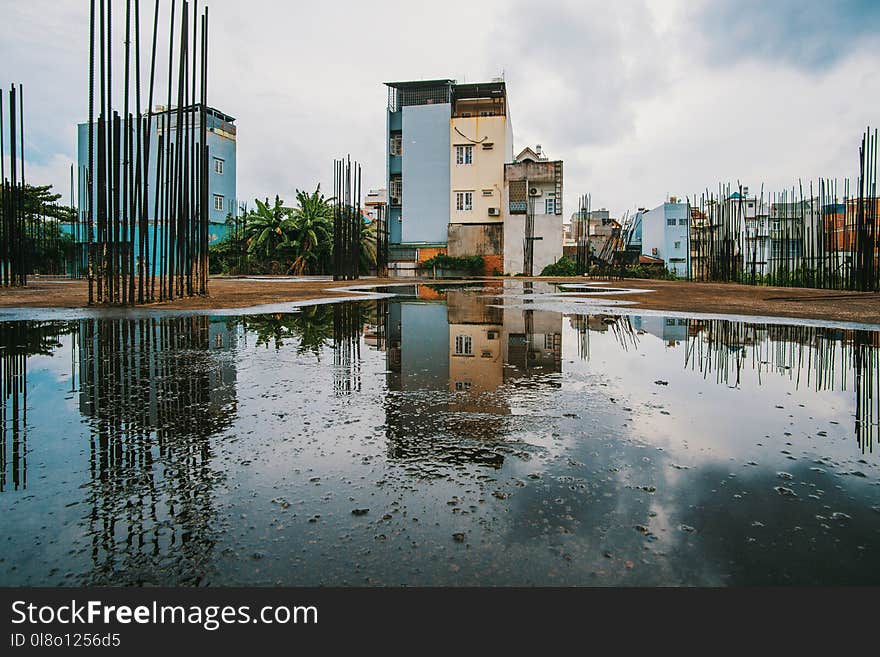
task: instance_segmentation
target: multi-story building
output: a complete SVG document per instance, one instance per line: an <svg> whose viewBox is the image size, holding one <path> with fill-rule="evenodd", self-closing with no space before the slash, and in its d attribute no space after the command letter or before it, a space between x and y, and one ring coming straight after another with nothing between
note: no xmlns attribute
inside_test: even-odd
<svg viewBox="0 0 880 657"><path fill-rule="evenodd" d="M387 192L385 188L370 189L364 199L364 214L373 222L377 221L384 212L387 205Z"/></svg>
<svg viewBox="0 0 880 657"><path fill-rule="evenodd" d="M226 217L237 212L236 183L236 153L237 131L234 118L212 107L207 107L207 144L209 151L209 244L217 242L226 234ZM158 105L152 113L150 145L150 168L147 179L150 192L148 196L148 214L151 230L155 216L155 192L156 167L158 160L159 137L167 121L165 144L170 139L172 144L176 142L178 110ZM87 197L87 181L89 123L78 123L77 140L79 180L80 215L84 218L87 211L84 201ZM190 105L181 110L185 123L198 134L201 105ZM97 135L93 146L97 149Z"/></svg>
<svg viewBox="0 0 880 657"><path fill-rule="evenodd" d="M641 254L664 261L666 268L677 276L684 277L688 275L690 263L689 240L689 207L687 203L681 202L676 197L671 197L667 202L651 210L639 210L635 216L630 235L630 245L636 240L641 244Z"/></svg>
<svg viewBox="0 0 880 657"><path fill-rule="evenodd" d="M535 150L527 147L510 163L504 165L504 221L503 225L504 273L511 274L539 275L545 266L553 263L563 255L562 201L563 193L563 164L561 160L549 160L538 145Z"/></svg>
<svg viewBox="0 0 880 657"><path fill-rule="evenodd" d="M504 163L512 160L513 139L505 83L500 80L476 84L460 84L450 79L389 83L386 130L389 237L389 272L393 275L415 275L419 263L443 252L453 257L482 255L488 272L501 267L503 248L503 222L501 206L504 181Z"/></svg>

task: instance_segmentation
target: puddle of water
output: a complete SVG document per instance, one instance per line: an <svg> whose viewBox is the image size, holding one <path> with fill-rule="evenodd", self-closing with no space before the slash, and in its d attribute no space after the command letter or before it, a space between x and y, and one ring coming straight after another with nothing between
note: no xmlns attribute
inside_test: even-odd
<svg viewBox="0 0 880 657"><path fill-rule="evenodd" d="M557 289L509 281L502 284L391 286L389 298L302 307L299 312L243 316L165 315L0 322L0 394L3 429L0 469L0 507L5 529L0 548L0 584L331 585L603 585L880 584L880 476L876 446L880 430L880 333L865 330L654 315L570 313L570 304L543 298Z"/></svg>

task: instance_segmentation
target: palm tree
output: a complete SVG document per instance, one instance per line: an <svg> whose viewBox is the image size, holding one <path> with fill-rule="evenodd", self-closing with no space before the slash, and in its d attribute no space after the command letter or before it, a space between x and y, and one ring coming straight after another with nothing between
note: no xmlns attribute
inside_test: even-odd
<svg viewBox="0 0 880 657"><path fill-rule="evenodd" d="M248 254L267 260L271 259L280 245L289 240L289 236L292 230L292 223L289 209L284 207L282 199L276 195L274 203L270 208L268 197L265 202L255 199L257 208L249 216L247 222L247 234Z"/></svg>
<svg viewBox="0 0 880 657"><path fill-rule="evenodd" d="M314 192L310 194L300 190L296 191L297 204L292 213L292 234L289 244L295 255L289 271L294 274L314 273L324 262L331 249L333 226L333 211L330 202L321 192L319 183Z"/></svg>

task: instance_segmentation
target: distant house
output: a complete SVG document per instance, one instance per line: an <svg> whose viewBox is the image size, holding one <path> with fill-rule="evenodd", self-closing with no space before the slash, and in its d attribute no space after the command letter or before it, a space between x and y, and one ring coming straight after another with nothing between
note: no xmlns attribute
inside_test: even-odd
<svg viewBox="0 0 880 657"><path fill-rule="evenodd" d="M662 260L669 271L680 277L687 277L690 263L688 204L671 197L667 202L651 210L645 210L637 212L638 229L641 246L641 254Z"/></svg>
<svg viewBox="0 0 880 657"><path fill-rule="evenodd" d="M543 268L559 259L563 253L562 197L563 173L563 164L561 160L548 160L539 145L534 149L526 147L515 157L513 162L504 165L503 241L504 273L513 274L539 275Z"/></svg>

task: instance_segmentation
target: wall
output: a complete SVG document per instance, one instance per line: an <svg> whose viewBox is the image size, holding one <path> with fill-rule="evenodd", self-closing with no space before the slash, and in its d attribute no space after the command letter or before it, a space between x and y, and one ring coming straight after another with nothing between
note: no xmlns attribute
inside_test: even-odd
<svg viewBox="0 0 880 657"><path fill-rule="evenodd" d="M444 103L433 105L406 106L402 110L402 199L400 240L405 243L418 242L445 243L449 216L449 123L451 112L451 104Z"/></svg>
<svg viewBox="0 0 880 657"><path fill-rule="evenodd" d="M448 224L448 255L455 257L461 257L479 255L501 254L503 250L503 235L501 223L493 223L489 224Z"/></svg>
<svg viewBox="0 0 880 657"><path fill-rule="evenodd" d="M555 174L552 162L524 162L515 164L508 164L505 168L505 189L503 199L504 223L504 242L503 273L511 275L524 273L524 247L526 214L509 214L509 181L527 179L530 187L540 189L541 195L530 199L533 204L534 220L534 237L533 248L533 274L539 276L544 267L558 260L563 254L563 214L545 214L546 198L555 198L548 195L555 194Z"/></svg>
<svg viewBox="0 0 880 657"><path fill-rule="evenodd" d="M539 275L546 266L561 258L563 254L562 225L562 219L561 215L534 214L534 237L542 239L534 239L533 256L533 275ZM508 215L504 219L505 243L503 265L503 273L509 275L523 274L524 257L525 215Z"/></svg>
<svg viewBox="0 0 880 657"><path fill-rule="evenodd" d="M449 223L482 223L487 222L502 223L501 206L505 160L512 147L507 143L509 121L503 116L469 117L451 118L449 128L449 153L448 166L450 173L449 204L450 214L448 219ZM456 191L473 191L473 209L469 211L456 211ZM473 145L473 164L456 164L456 149L457 145ZM474 144L473 141L493 142L492 150L484 150L481 144ZM498 208L499 216L489 216L489 207ZM483 189L492 191L492 196L483 196Z"/></svg>

